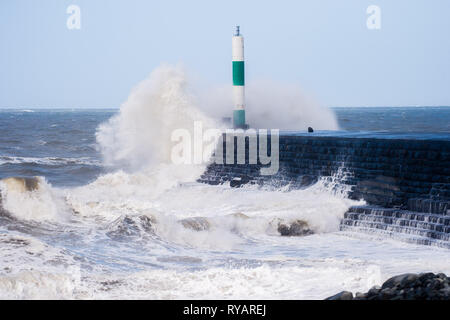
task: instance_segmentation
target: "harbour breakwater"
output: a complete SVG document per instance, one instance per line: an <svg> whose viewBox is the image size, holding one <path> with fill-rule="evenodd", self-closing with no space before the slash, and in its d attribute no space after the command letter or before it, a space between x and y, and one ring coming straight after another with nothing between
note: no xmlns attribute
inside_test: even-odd
<svg viewBox="0 0 450 320"><path fill-rule="evenodd" d="M314 183L320 178L331 179L344 189L350 199L364 200L367 205L350 207L341 222L341 230L360 231L366 233L383 234L418 243L450 247L450 135L420 134L401 134L323 133L306 134L291 132L282 132L279 136L279 171L273 175L261 175L260 170L264 166L259 161L255 164L248 164L249 138L245 142L245 148L239 150L236 139L233 146L234 162L228 165L226 161L227 143L223 141L223 165L217 162L210 164L199 180L204 183L213 184L229 183L231 187L239 187L244 184L268 185L277 187L304 188ZM246 164L236 164L239 154L245 152ZM267 153L271 153L269 142Z"/></svg>

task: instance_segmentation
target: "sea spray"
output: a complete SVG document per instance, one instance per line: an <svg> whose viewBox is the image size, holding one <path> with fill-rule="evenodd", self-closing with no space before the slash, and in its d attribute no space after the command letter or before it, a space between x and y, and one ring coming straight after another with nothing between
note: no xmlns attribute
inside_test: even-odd
<svg viewBox="0 0 450 320"><path fill-rule="evenodd" d="M174 166L162 157L149 157L142 162L124 157L114 162L96 180L82 187L61 189L52 187L50 191L57 194L62 191L73 211L69 222L45 224L22 220L18 214L15 219L0 217L0 298L36 298L117 299L130 298L153 299L207 299L322 299L341 290L365 291L395 274L428 270L449 273L450 251L439 248L406 244L391 240L368 237L352 238L337 230L342 214L351 206L359 203L347 199L341 190L344 173L326 181L322 180L301 190L273 186L269 188L249 185L231 189L228 184L212 186L195 182L194 166ZM315 234L303 236L282 237L277 229L280 222L292 226L292 221L305 221ZM65 182L76 178L72 170L60 171L68 165L58 163L53 172ZM79 147L86 146L86 141L74 134L73 145ZM37 162L26 168L49 171L46 165ZM38 123L44 128L51 128L45 112ZM65 112L54 116L73 118L73 113ZM92 138L93 131L86 126L85 134ZM16 146L22 147L27 145L22 139ZM25 188L25 193L32 195L35 191ZM116 128L105 123L114 133ZM42 217L37 210L33 217ZM17 204L18 211L22 204L19 200ZM81 127L88 123L80 120Z"/></svg>
<svg viewBox="0 0 450 320"><path fill-rule="evenodd" d="M167 190L181 183L192 182L202 174L207 163L183 165L176 165L170 160L174 145L171 136L174 131L181 129L193 131L195 123L201 122L203 129L219 128L217 121L212 120L215 111L223 106L229 100L225 99L217 103L209 103L203 98L208 95L203 92L195 96L184 70L177 66L163 65L152 72L150 76L133 89L126 102L122 105L118 114L99 127L96 134L98 144L106 165L120 170L105 175L83 188L91 205L96 201L92 196L97 194L102 198L107 197L128 203L130 196L148 200L153 199ZM253 101L255 116L255 126L277 128L295 128L304 124L313 125L317 128L333 129L338 128L332 112L317 105L305 98L296 87L270 85L272 90L267 90L267 83L257 83L249 86L250 94L249 100ZM274 112L274 123L270 126L262 120ZM272 108L267 107L272 101L278 107ZM279 112L280 108L287 112ZM219 95L219 100L224 97Z"/></svg>
<svg viewBox="0 0 450 320"><path fill-rule="evenodd" d="M246 111L248 122L251 128L264 128L286 130L295 130L306 131L309 126L313 127L316 130L338 130L339 127L335 113L330 109L322 105L314 98L306 93L298 84L292 83L287 84L269 80L257 79L248 83L246 87ZM203 112L211 117L218 119L231 116L230 106L233 106L232 99L231 90L229 86L212 86L207 90L197 93L199 100L199 107Z"/></svg>
<svg viewBox="0 0 450 320"><path fill-rule="evenodd" d="M78 188L67 195L68 202L82 215L103 215L106 211L109 217L137 207L150 210L153 206L151 201L166 190L177 186L182 183L195 181L205 170L206 163L190 164L174 164L171 157L174 144L171 140L172 134L175 130L183 129L193 132L195 123L200 122L205 129L216 128L216 123L197 108L194 96L190 94L186 75L181 67L163 65L152 72L150 76L133 89L127 100L121 107L119 113L106 122L99 126L96 135L98 144L106 165L112 167L111 172L100 177L89 185ZM109 209L105 208L106 203L113 206Z"/></svg>
<svg viewBox="0 0 450 320"><path fill-rule="evenodd" d="M99 126L96 135L99 148L110 171L86 186L64 190L66 202L76 215L82 217L101 217L102 221L110 223L122 215L147 214L152 217L158 214L164 216L169 214L182 218L186 215L220 215L220 207L225 203L236 205L236 209L231 212L224 212L224 215L238 213L244 209L244 214L251 213L256 217L263 219L257 228L258 232L276 232L271 219L278 218L303 219L312 225L316 232L327 232L337 230L338 221L348 205L343 197L336 201L343 204L337 209L327 213L319 208L312 213L308 210L292 208L287 210L286 206L295 205L297 196L282 191L235 191L212 189L206 186L199 188L179 187L183 184L194 182L204 171L207 163L183 165L176 165L171 162L171 152L174 144L171 140L172 132L180 128L192 130L195 122L201 122L204 129L217 128L218 124L208 116L208 111L220 107L220 103L206 108L201 99L195 97L191 92L186 74L181 67L164 65L151 72L150 76L134 88L118 113L109 120ZM273 86L273 91L259 90L256 84L254 92L261 93L261 106L272 98L267 97L267 93L275 97L281 92L289 92L285 98L278 101L280 105L288 106L295 115L299 114L304 115L306 119L315 119L316 123L331 129L334 125L332 113L317 111L307 111L313 106L293 89L277 90L281 87ZM203 208L191 207L196 201L192 196L203 199L200 206L211 205L211 209L206 212ZM57 216L57 203L47 200L51 215ZM310 196L336 199L326 193L320 192ZM238 224L246 230L253 224L238 220ZM254 119L264 118L266 114L262 106L261 113ZM280 118L278 123L282 128L289 124ZM223 199L219 193L229 194L230 199ZM222 203L216 206L215 199L222 199ZM242 207L238 205L241 199L245 200ZM306 190L301 196L308 197ZM177 208L167 209L174 204ZM203 190L200 194L196 194L197 190ZM203 194L210 194L206 199ZM310 206L315 206L313 199ZM271 199L275 201L272 208ZM167 230L159 226L159 230Z"/></svg>
<svg viewBox="0 0 450 320"><path fill-rule="evenodd" d="M45 220L60 221L64 221L68 218L70 213L66 207L61 195L58 193L58 189L53 189L50 184L46 182L45 178L41 177L29 178L12 177L0 180L0 188L1 200L0 205L2 209L15 218L23 220L29 220L40 221Z"/></svg>
<svg viewBox="0 0 450 320"><path fill-rule="evenodd" d="M193 130L194 121L200 121L205 129L218 127L214 121L197 108L194 96L188 92L187 78L184 71L179 67L164 65L153 71L150 76L133 89L126 102L122 105L118 114L100 126L96 134L98 143L106 164L133 171L157 167L161 163L171 163L171 152L173 145L171 137L173 131L179 129Z"/></svg>

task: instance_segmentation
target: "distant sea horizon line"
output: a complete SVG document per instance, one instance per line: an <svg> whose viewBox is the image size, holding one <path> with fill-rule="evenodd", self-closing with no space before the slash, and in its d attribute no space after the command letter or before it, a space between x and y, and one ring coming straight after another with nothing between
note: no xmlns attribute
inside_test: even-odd
<svg viewBox="0 0 450 320"><path fill-rule="evenodd" d="M120 106L109 107L105 106L101 107L95 106L84 107L80 107L48 106L0 106L0 110L19 110L23 111L27 110L31 110L36 111L43 110L116 110L120 109ZM450 105L397 105L393 106L387 105L382 105L378 106L326 106L331 109L350 108L450 108Z"/></svg>

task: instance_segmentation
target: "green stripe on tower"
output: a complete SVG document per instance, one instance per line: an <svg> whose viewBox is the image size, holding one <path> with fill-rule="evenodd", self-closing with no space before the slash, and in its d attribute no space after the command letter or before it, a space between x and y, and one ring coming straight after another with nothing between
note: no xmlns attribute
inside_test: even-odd
<svg viewBox="0 0 450 320"><path fill-rule="evenodd" d="M243 110L234 110L233 113L233 119L234 127L237 128L245 128L245 111Z"/></svg>
<svg viewBox="0 0 450 320"><path fill-rule="evenodd" d="M244 61L234 61L232 62L233 76L233 85L240 86L244 86L245 82L244 81Z"/></svg>

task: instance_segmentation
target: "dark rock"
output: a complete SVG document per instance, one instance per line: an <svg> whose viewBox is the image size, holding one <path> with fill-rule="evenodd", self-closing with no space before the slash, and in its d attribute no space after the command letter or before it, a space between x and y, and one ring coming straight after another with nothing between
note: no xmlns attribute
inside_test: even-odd
<svg viewBox="0 0 450 320"><path fill-rule="evenodd" d="M395 289L393 288L385 288L380 291L379 296L381 299L386 300L393 298L396 294L397 293Z"/></svg>
<svg viewBox="0 0 450 320"><path fill-rule="evenodd" d="M447 286L443 287L440 291L441 295L445 296L450 297L450 286Z"/></svg>
<svg viewBox="0 0 450 320"><path fill-rule="evenodd" d="M400 285L401 287L414 286L414 283L415 285L417 278L418 280L418 275L414 274L409 274L409 275L405 277L401 280Z"/></svg>
<svg viewBox="0 0 450 320"><path fill-rule="evenodd" d="M408 282L409 281L415 281L413 280L417 279L417 275L410 273L406 273L408 274L404 274L392 277L383 283L382 287L381 288L382 290L388 288L392 288L396 286L398 286L404 281Z"/></svg>
<svg viewBox="0 0 450 320"><path fill-rule="evenodd" d="M281 223L278 227L278 232L283 236L289 236L290 234L290 227L286 225L282 224Z"/></svg>
<svg viewBox="0 0 450 320"><path fill-rule="evenodd" d="M314 132L313 128L312 127L308 127L308 132L310 133Z"/></svg>
<svg viewBox="0 0 450 320"><path fill-rule="evenodd" d="M379 286L375 286L373 287L368 291L367 295L369 296L373 296L378 295L381 290L381 287Z"/></svg>
<svg viewBox="0 0 450 320"><path fill-rule="evenodd" d="M421 287L417 287L413 292L414 292L414 296L418 298L422 298L423 297L425 293Z"/></svg>
<svg viewBox="0 0 450 320"><path fill-rule="evenodd" d="M423 283L426 282L427 282L435 277L434 273L421 273L419 277L419 281Z"/></svg>
<svg viewBox="0 0 450 320"><path fill-rule="evenodd" d="M285 224L279 224L278 226L278 230L282 236L303 236L313 234L314 232L310 229L308 224L304 221L300 220L295 220L297 221L292 222L290 226L289 226Z"/></svg>
<svg viewBox="0 0 450 320"><path fill-rule="evenodd" d="M381 288L379 287L373 287L366 293L358 293L355 298L358 300L436 300L450 300L450 290L449 277L441 273L436 275L432 273L425 273L421 274L404 274L393 277L384 282Z"/></svg>
<svg viewBox="0 0 450 320"><path fill-rule="evenodd" d="M368 294L366 293L357 292L355 295L354 299L357 300L366 300L368 298Z"/></svg>
<svg viewBox="0 0 450 320"><path fill-rule="evenodd" d="M353 294L351 292L345 291L343 291L335 295L329 297L324 300L353 300Z"/></svg>

